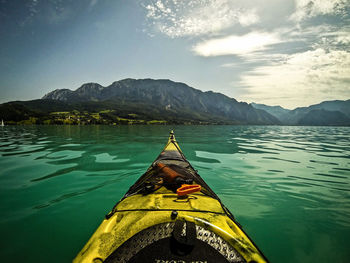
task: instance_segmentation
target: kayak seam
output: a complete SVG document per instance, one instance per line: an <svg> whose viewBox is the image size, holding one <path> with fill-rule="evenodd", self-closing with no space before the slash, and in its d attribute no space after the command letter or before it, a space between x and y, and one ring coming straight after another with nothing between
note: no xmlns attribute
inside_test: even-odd
<svg viewBox="0 0 350 263"><path fill-rule="evenodd" d="M217 212L206 210L195 210L177 209L126 209L124 210L117 210L113 211L113 214L119 212L124 212L141 211L174 211L191 212L195 212L210 213L223 215L227 215L226 214L225 212Z"/></svg>

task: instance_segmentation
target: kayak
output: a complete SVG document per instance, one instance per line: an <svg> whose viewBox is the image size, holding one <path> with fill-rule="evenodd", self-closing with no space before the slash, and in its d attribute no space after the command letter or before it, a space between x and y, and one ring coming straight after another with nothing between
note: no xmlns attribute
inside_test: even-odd
<svg viewBox="0 0 350 263"><path fill-rule="evenodd" d="M243 230L241 226L215 193L205 182L198 173L186 159L175 138L172 130L168 141L164 149L143 175L133 184L122 198L105 217L103 221L73 261L75 263L97 263L101 262L110 263L123 262L164 263L245 262L251 263L258 262L269 262L263 254Z"/></svg>

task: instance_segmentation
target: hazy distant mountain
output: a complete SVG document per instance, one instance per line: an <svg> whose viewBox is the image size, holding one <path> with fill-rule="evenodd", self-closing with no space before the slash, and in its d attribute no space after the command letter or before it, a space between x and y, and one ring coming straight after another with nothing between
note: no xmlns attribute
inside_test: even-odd
<svg viewBox="0 0 350 263"><path fill-rule="evenodd" d="M333 125L350 125L350 118L343 113L339 111L329 111L322 109L313 109L305 114L304 116L299 119L298 124L301 125L316 125L320 126Z"/></svg>
<svg viewBox="0 0 350 263"><path fill-rule="evenodd" d="M280 106L268 106L264 104L260 104L252 103L251 104L254 108L263 110L269 113L277 118L278 120L282 122L287 118L290 111L290 110L284 108Z"/></svg>
<svg viewBox="0 0 350 263"><path fill-rule="evenodd" d="M319 110L334 111L338 111L343 113L348 116L350 116L350 100L343 100L345 101L339 100L336 100L332 101L325 101L319 104L312 105L308 107L300 107L293 110L294 111L298 113L298 114L308 112L312 110Z"/></svg>
<svg viewBox="0 0 350 263"><path fill-rule="evenodd" d="M281 123L287 125L350 125L350 100L340 101L342 100L336 100L332 101L325 101L319 104L308 106L310 107L300 107L293 110L285 109L279 106L269 106L262 104L251 103L251 105L257 109L262 109L278 118Z"/></svg>
<svg viewBox="0 0 350 263"><path fill-rule="evenodd" d="M52 112L74 111L94 113L104 111L101 116L114 123L122 117L136 116L145 120L163 120L169 123L199 123L256 124L279 124L279 122L275 117L263 110L256 109L247 103L237 101L222 94L209 91L205 92L192 88L185 84L166 80L140 79L126 79L114 82L110 86L104 87L96 83L88 83L73 91L66 89L59 89L46 94L41 100L37 100L24 102L12 102L0 105L0 114L3 108L12 109L11 116L16 115L16 111L21 107L23 113L25 108L32 114L36 113L37 118Z"/></svg>

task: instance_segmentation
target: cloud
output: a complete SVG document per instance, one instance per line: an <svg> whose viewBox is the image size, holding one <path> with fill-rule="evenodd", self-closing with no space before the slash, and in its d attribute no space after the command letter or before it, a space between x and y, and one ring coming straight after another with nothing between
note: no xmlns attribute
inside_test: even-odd
<svg viewBox="0 0 350 263"><path fill-rule="evenodd" d="M98 2L98 0L90 0L89 7L89 8L93 8Z"/></svg>
<svg viewBox="0 0 350 263"><path fill-rule="evenodd" d="M147 12L146 16L152 28L172 38L191 36L195 36L206 35L220 32L237 24L244 26L248 26L257 23L259 20L256 10L252 9L238 8L233 1L227 0L158 0L151 4L143 5Z"/></svg>
<svg viewBox="0 0 350 263"><path fill-rule="evenodd" d="M273 33L259 32L252 32L245 35L239 36L235 35L229 36L222 38L218 38L207 40L197 44L193 47L193 51L198 55L207 57L210 56L235 55L248 55L251 53L268 49L270 45L276 44L282 42L277 34Z"/></svg>
<svg viewBox="0 0 350 263"><path fill-rule="evenodd" d="M30 16L35 16L38 12L38 8L37 10L39 2L38 0L34 0L30 2L29 3L29 10Z"/></svg>
<svg viewBox="0 0 350 263"><path fill-rule="evenodd" d="M299 22L308 18L309 18L321 15L344 15L348 6L349 8L349 0L295 0L295 4L296 8L295 12L291 15L291 19L295 21Z"/></svg>
<svg viewBox="0 0 350 263"><path fill-rule="evenodd" d="M50 24L54 25L59 24L63 22L72 17L74 11L71 6L72 5L67 4L61 0L41 1L43 0L32 0L27 2L24 6L25 10L26 11L22 12L29 15L23 17L23 18L19 23L20 26L24 27L32 25L36 22L39 23Z"/></svg>
<svg viewBox="0 0 350 263"><path fill-rule="evenodd" d="M340 47L349 48L350 46L350 26L346 26L348 27L336 28L331 28L331 30L327 31L320 32L321 39L323 44L327 44L328 46L332 46L342 48Z"/></svg>
<svg viewBox="0 0 350 263"><path fill-rule="evenodd" d="M258 22L259 22L260 19L256 13L256 11L254 10L250 11L243 12L238 15L238 19L239 23L243 26L247 26L255 24Z"/></svg>
<svg viewBox="0 0 350 263"><path fill-rule="evenodd" d="M259 1L229 0L153 0L152 4L144 5L147 16L148 25L152 27L152 33L161 33L171 38L193 37L191 41L193 55L211 57L212 64L216 62L220 67L219 72L227 72L217 76L228 82L239 80L230 94L242 100L260 102L270 104L280 104L287 107L301 106L332 99L350 99L350 31L349 20L350 0L296 0L290 1L278 0L268 4ZM231 56L220 59L219 56ZM229 78L227 73L229 70L231 74Z"/></svg>
<svg viewBox="0 0 350 263"><path fill-rule="evenodd" d="M25 13L27 13L27 15L23 17L23 20L18 24L23 27L27 25L32 23L37 16L39 12L38 8L39 2L38 0L34 0L27 2L26 5L25 5L27 9ZM1 4L6 4L6 2L2 2L4 3L0 3Z"/></svg>
<svg viewBox="0 0 350 263"><path fill-rule="evenodd" d="M68 6L64 6L59 2L58 4L51 6L48 8L46 16L47 18L47 22L54 25L59 24L64 22L73 16L73 10Z"/></svg>
<svg viewBox="0 0 350 263"><path fill-rule="evenodd" d="M244 74L241 78L240 84L246 88L246 93L239 98L243 100L269 104L278 104L290 108L318 103L325 100L338 99L350 99L350 52L343 50L326 50L318 47L318 49L294 54L281 57L281 60L271 65L261 66L254 69Z"/></svg>

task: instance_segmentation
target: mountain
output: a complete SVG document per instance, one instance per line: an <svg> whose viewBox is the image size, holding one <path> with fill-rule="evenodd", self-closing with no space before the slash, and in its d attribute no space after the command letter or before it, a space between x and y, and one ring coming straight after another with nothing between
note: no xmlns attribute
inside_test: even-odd
<svg viewBox="0 0 350 263"><path fill-rule="evenodd" d="M72 103L91 101L101 102L106 101L121 101L131 103L140 102L165 108L168 112L179 112L184 111L193 113L215 116L220 120L226 119L227 121L244 124L275 124L279 122L272 116L263 111L257 110L251 106L243 102L238 102L234 99L219 93L215 93L211 91L205 92L192 88L185 84L168 80L164 80L142 79L138 80L134 79L126 79L112 83L110 86L104 87L95 83L88 83L83 85L75 91L57 90L45 95L43 99L57 100Z"/></svg>
<svg viewBox="0 0 350 263"><path fill-rule="evenodd" d="M339 111L329 111L322 109L313 109L305 114L304 116L299 119L298 124L301 125L310 125L323 126L327 126L331 125L333 126L350 125L350 118L343 113Z"/></svg>
<svg viewBox="0 0 350 263"><path fill-rule="evenodd" d="M279 124L277 118L263 110L256 109L247 103L237 101L222 94L209 91L204 93L185 84L168 80L138 79L124 79L113 83L106 88L96 83L86 83L76 90L62 89L55 90L47 94L40 100L11 102L0 105L0 114L6 118L3 114L4 110L14 120L22 119L22 115L26 117L31 116L38 123L49 121L69 123L73 120L79 123L83 120L88 123L118 124L124 121L130 123L145 123L157 121L169 123L191 123L214 124Z"/></svg>
<svg viewBox="0 0 350 263"><path fill-rule="evenodd" d="M290 110L284 108L280 106L269 106L262 104L251 103L251 104L254 108L263 110L269 113L274 116L281 122L286 119L290 111Z"/></svg>
<svg viewBox="0 0 350 263"><path fill-rule="evenodd" d="M285 109L279 106L270 106L262 104L250 103L255 108L264 110L277 118L282 124L287 125L336 125L340 126L342 125L346 126L350 125L350 100L335 100L333 101L327 101L307 107L300 107L293 110Z"/></svg>

